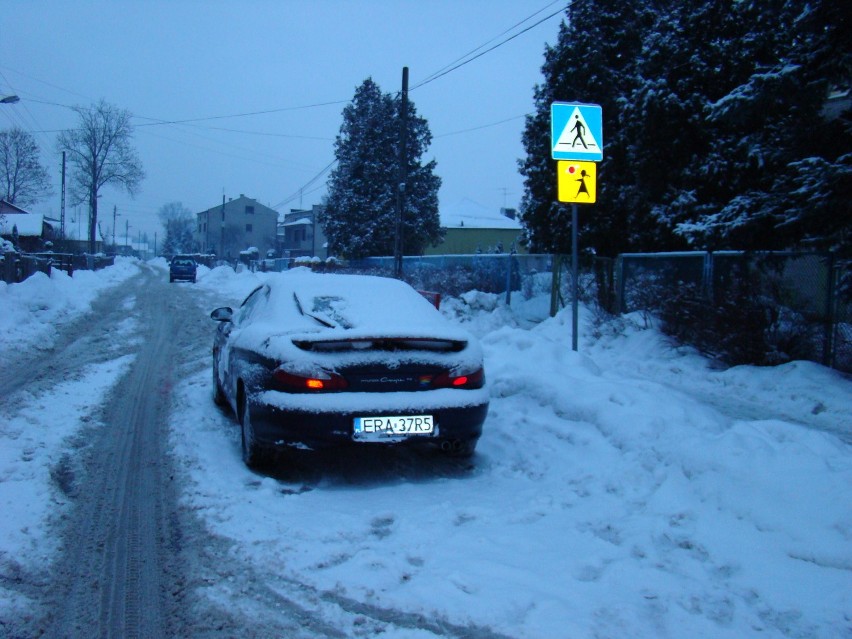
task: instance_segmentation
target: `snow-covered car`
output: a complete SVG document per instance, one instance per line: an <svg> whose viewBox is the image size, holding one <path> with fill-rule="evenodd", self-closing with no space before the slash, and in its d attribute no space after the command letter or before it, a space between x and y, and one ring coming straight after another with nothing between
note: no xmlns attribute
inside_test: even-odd
<svg viewBox="0 0 852 639"><path fill-rule="evenodd" d="M188 281L196 283L197 264L194 258L186 255L175 255L170 262L170 282L174 282L180 280Z"/></svg>
<svg viewBox="0 0 852 639"><path fill-rule="evenodd" d="M210 314L219 323L213 344L213 390L216 403L230 406L240 422L243 460L251 467L263 463L275 447L320 448L338 445L417 445L434 447L456 456L472 456L482 431L489 404L481 347L472 336L446 319L430 302L404 282L383 277L313 273L299 270L272 276L245 298L238 310L222 306Z"/></svg>

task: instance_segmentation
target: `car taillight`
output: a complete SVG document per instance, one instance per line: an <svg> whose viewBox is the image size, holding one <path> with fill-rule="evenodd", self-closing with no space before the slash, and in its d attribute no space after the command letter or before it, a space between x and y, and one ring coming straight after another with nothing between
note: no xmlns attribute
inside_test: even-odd
<svg viewBox="0 0 852 639"><path fill-rule="evenodd" d="M342 390L348 387L348 383L346 379L339 375L324 372L313 376L306 376L294 374L279 368L274 371L273 376L276 381L287 390L314 391L325 391Z"/></svg>
<svg viewBox="0 0 852 639"><path fill-rule="evenodd" d="M484 381L484 370L480 368L476 371L465 375L452 375L446 372L435 376L432 382L432 386L436 388L482 388Z"/></svg>

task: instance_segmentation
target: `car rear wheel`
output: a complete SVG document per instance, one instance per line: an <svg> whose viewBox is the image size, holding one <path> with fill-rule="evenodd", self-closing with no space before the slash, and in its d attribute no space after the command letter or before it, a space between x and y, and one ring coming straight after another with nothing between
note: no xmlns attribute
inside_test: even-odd
<svg viewBox="0 0 852 639"><path fill-rule="evenodd" d="M213 395L213 400L216 405L222 407L226 405L227 401L220 383L219 380L216 368L215 360L214 358L213 369L213 386L214 390Z"/></svg>
<svg viewBox="0 0 852 639"><path fill-rule="evenodd" d="M256 468L263 465L267 460L266 450L256 441L251 419L250 403L247 397L241 393L240 413L242 455L243 461L249 468Z"/></svg>

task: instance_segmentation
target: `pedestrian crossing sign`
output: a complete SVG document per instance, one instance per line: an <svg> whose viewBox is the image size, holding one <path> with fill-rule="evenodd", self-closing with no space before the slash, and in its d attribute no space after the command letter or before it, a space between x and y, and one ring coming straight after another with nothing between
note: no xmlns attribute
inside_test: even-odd
<svg viewBox="0 0 852 639"><path fill-rule="evenodd" d="M603 159L602 116L602 111L600 105L590 104L554 102L551 107L552 158L558 160L575 160L596 162Z"/></svg>
<svg viewBox="0 0 852 639"><path fill-rule="evenodd" d="M560 202L580 204L591 204L596 202L596 170L597 164L593 162L577 161L557 161L558 183L557 198Z"/></svg>

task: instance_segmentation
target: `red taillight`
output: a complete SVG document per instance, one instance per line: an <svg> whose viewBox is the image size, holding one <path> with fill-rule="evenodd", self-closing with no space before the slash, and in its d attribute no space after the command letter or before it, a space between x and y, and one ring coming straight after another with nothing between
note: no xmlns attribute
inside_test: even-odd
<svg viewBox="0 0 852 639"><path fill-rule="evenodd" d="M484 380L484 370L480 369L467 375L453 376L448 373L443 373L436 375L432 382L433 387L441 388L445 387L468 388L478 388L482 387Z"/></svg>
<svg viewBox="0 0 852 639"><path fill-rule="evenodd" d="M313 391L321 391L342 390L348 387L348 382L340 375L325 373L315 376L307 376L297 375L283 370L279 368L274 371L273 376L278 383L290 390Z"/></svg>

